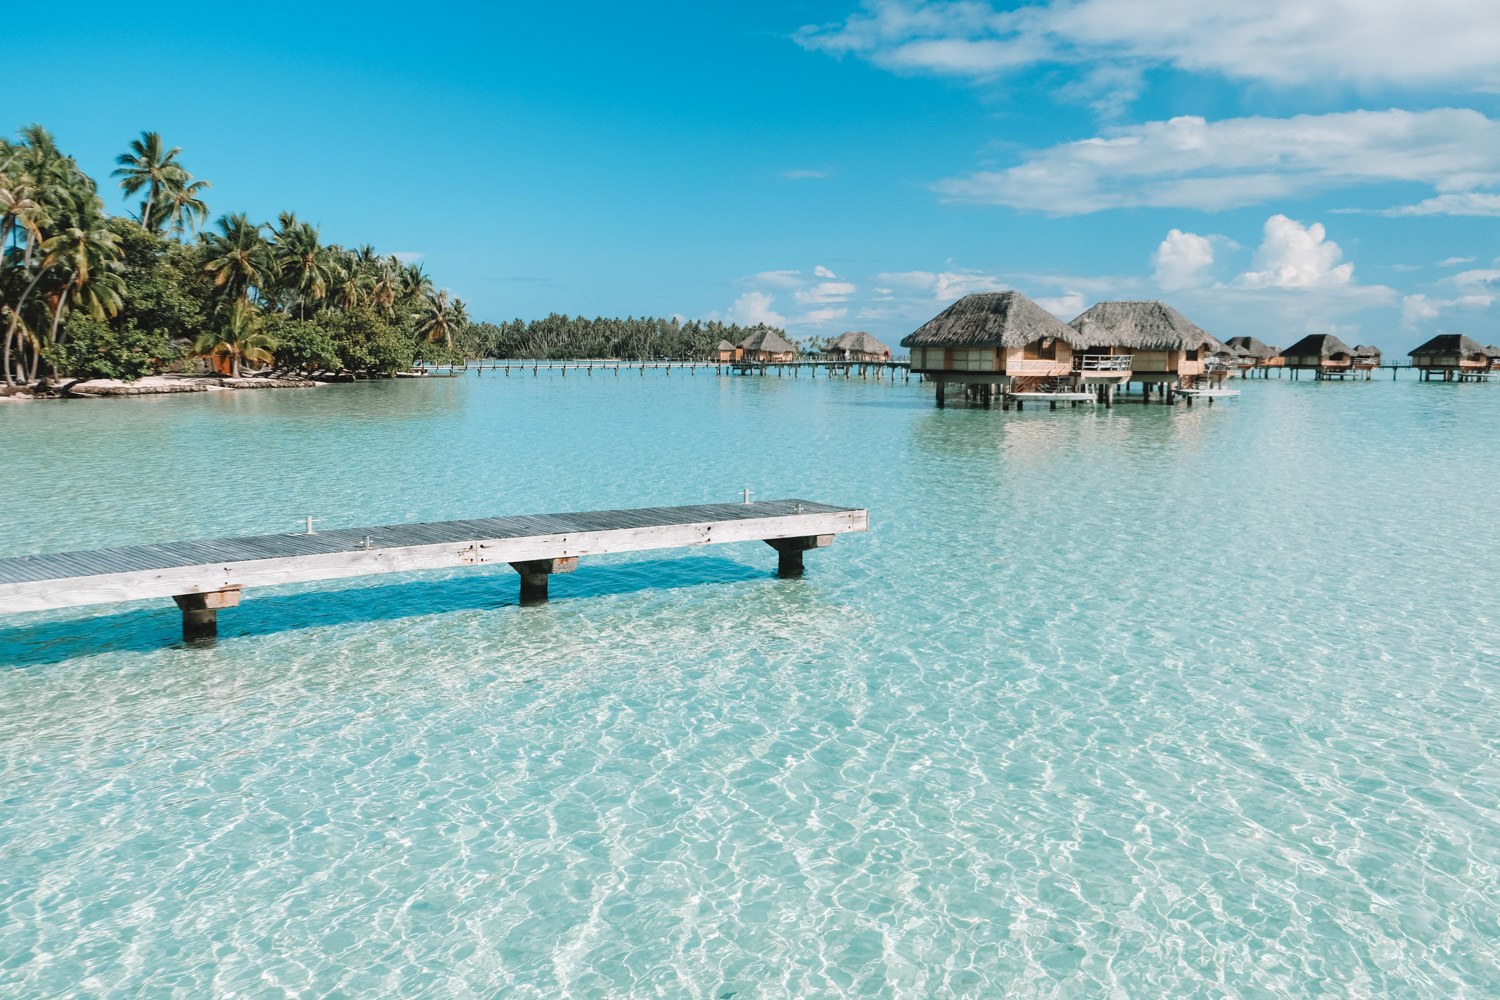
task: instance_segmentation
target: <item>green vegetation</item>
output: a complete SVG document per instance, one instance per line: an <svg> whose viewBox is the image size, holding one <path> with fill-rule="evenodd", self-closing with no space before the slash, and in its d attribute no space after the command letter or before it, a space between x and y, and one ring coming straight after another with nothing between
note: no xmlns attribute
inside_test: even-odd
<svg viewBox="0 0 1500 1000"><path fill-rule="evenodd" d="M543 319L529 322L518 319L504 324L478 323L470 325L461 338L466 355L474 357L554 360L584 358L648 359L652 358L711 359L721 341L737 344L761 327L745 328L716 321L703 322L653 318L573 318L554 313Z"/></svg>
<svg viewBox="0 0 1500 1000"><path fill-rule="evenodd" d="M391 375L421 358L442 361L458 356L454 345L470 327L463 304L435 286L421 268L363 247L353 250L321 242L317 228L285 212L272 224L253 224L243 213L221 216L210 230L185 243L207 218L206 181L194 179L157 133L143 133L117 160L115 175L126 194L141 199L133 218L108 217L96 185L39 125L29 125L13 141L0 139L0 377L11 387L44 378L134 378L180 366L186 358L202 358L235 375L252 366L271 373Z"/></svg>
<svg viewBox="0 0 1500 1000"><path fill-rule="evenodd" d="M207 181L195 179L157 133L145 132L117 157L114 176L127 196L141 199L132 218L110 217L94 183L40 125L28 125L13 140L0 140L0 376L8 387L50 379L111 377L130 380L196 363L235 376L251 371L282 375L353 377L391 376L421 360L444 362L468 358L713 358L720 341L741 342L752 330L721 323L648 318L592 319L559 315L498 325L469 322L464 304L436 286L421 268L362 246L353 250L321 242L317 228L286 211L273 223L257 224L241 213L223 215L205 232Z"/></svg>

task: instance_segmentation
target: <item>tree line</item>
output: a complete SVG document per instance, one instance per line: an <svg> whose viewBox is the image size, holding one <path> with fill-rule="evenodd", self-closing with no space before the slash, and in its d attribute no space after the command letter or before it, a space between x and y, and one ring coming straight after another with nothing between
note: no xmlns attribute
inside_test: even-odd
<svg viewBox="0 0 1500 1000"><path fill-rule="evenodd" d="M756 328L676 319L550 317L497 324L470 322L464 303L436 286L420 266L363 246L351 249L322 241L317 228L288 211L269 223L255 223L242 213L223 214L206 230L208 181L195 178L156 132L145 132L117 157L113 178L137 206L128 218L108 215L96 183L42 126L33 123L0 145L0 376L8 387L66 378L135 378L209 363L225 374L259 373L349 377L391 375L421 360L443 362L469 358L712 358L721 340L737 344Z"/></svg>
<svg viewBox="0 0 1500 1000"><path fill-rule="evenodd" d="M193 177L157 133L145 132L119 155L114 176L127 196L141 198L129 219L108 215L95 183L40 125L29 125L14 140L0 139L0 374L8 386L54 378L137 377L205 358L226 374L239 375L249 366L276 373L393 374L421 358L447 360L454 356L454 338L470 324L463 303L437 287L421 267L363 246L353 249L322 243L317 228L287 211L271 223L255 224L244 213L224 214L206 231L193 235L208 218L207 182Z"/></svg>
<svg viewBox="0 0 1500 1000"><path fill-rule="evenodd" d="M502 359L558 360L580 358L604 358L634 360L665 358L692 360L713 360L720 342L739 343L762 326L748 328L720 322L641 317L587 319L554 313L540 320L519 319L499 324L484 322L471 324L462 336L462 349L468 356Z"/></svg>

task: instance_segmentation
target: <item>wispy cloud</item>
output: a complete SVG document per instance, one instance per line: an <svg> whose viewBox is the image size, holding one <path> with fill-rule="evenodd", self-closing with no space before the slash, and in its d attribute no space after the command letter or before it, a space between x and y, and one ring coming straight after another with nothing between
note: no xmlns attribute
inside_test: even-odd
<svg viewBox="0 0 1500 1000"><path fill-rule="evenodd" d="M1340 188L1401 181L1423 183L1450 194L1500 183L1500 123L1474 110L1446 108L1428 111L1359 111L1283 118L1252 117L1212 121L1199 117L1183 117L1106 130L1098 136L1030 152L1016 167L943 180L933 187L948 200L1002 205L1056 215L1073 215L1124 207L1175 207L1215 211Z"/></svg>
<svg viewBox="0 0 1500 1000"><path fill-rule="evenodd" d="M802 180L814 180L827 179L835 175L832 170L820 169L793 169L782 171L779 175L782 179L795 181Z"/></svg>
<svg viewBox="0 0 1500 1000"><path fill-rule="evenodd" d="M401 262L407 264L415 263L425 258L426 254L424 252L410 251L398 251L389 255Z"/></svg>
<svg viewBox="0 0 1500 1000"><path fill-rule="evenodd" d="M836 23L804 26L793 37L803 47L839 56L852 55L897 73L921 73L987 80L1037 66L1078 65L1110 73L1135 73L1142 67L1165 67L1284 87L1321 83L1355 87L1429 86L1488 91L1500 84L1500 23L1489 0L1287 0L1265 0L1237 5L1185 0L1052 0L1005 11L975 0L866 0L861 10Z"/></svg>

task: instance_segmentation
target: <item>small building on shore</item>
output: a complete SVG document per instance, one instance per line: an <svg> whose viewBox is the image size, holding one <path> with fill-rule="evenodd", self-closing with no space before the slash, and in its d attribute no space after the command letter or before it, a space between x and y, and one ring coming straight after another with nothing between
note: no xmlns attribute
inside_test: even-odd
<svg viewBox="0 0 1500 1000"><path fill-rule="evenodd" d="M937 405L944 406L945 385L955 382L976 393L987 404L996 387L1003 393L1037 390L1063 384L1074 385L1074 345L1083 343L1075 330L1017 291L975 293L963 297L903 339L900 346L910 348L911 370L937 385Z"/></svg>
<svg viewBox="0 0 1500 1000"><path fill-rule="evenodd" d="M1367 378L1382 365L1383 353L1379 348L1372 345L1363 344L1354 346L1352 354L1353 358L1352 367L1357 371L1362 371L1366 373Z"/></svg>
<svg viewBox="0 0 1500 1000"><path fill-rule="evenodd" d="M1440 334L1409 352L1413 366L1421 371L1423 380L1430 380L1436 375L1447 381L1464 381L1487 378L1492 362L1489 350L1470 337L1459 334Z"/></svg>
<svg viewBox="0 0 1500 1000"><path fill-rule="evenodd" d="M768 327L762 327L749 334L740 344L740 360L748 362L764 364L781 364L793 362L797 357L796 348L788 342L775 330Z"/></svg>
<svg viewBox="0 0 1500 1000"><path fill-rule="evenodd" d="M1284 367L1294 372L1313 370L1317 379L1342 378L1354 372L1354 350L1339 338L1330 334L1313 334L1305 337L1283 351L1281 355Z"/></svg>
<svg viewBox="0 0 1500 1000"><path fill-rule="evenodd" d="M890 349L871 334L861 331L850 331L842 334L829 343L824 352L824 356L827 360L853 362L880 362L889 361L891 356Z"/></svg>
<svg viewBox="0 0 1500 1000"><path fill-rule="evenodd" d="M1236 366L1244 376L1248 376L1249 372L1255 369L1266 369L1265 374L1269 377L1269 368L1280 367L1282 363L1280 353L1276 348L1250 336L1237 336L1229 339L1226 343L1236 357Z"/></svg>
<svg viewBox="0 0 1500 1000"><path fill-rule="evenodd" d="M1148 391L1153 385L1166 390L1220 383L1237 365L1228 357L1226 346L1173 308L1160 301L1107 301L1094 305L1070 322L1083 349L1083 357L1128 358L1126 381L1138 382Z"/></svg>
<svg viewBox="0 0 1500 1000"><path fill-rule="evenodd" d="M726 340L721 340L716 347L716 360L722 363L732 362L738 360L740 356L740 349L730 342Z"/></svg>

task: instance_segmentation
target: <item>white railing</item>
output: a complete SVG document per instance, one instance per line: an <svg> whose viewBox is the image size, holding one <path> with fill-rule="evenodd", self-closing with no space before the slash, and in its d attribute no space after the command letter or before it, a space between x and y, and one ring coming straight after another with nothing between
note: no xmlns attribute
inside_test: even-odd
<svg viewBox="0 0 1500 1000"><path fill-rule="evenodd" d="M1132 370L1133 355L1079 355L1074 358L1073 370L1079 372L1119 372Z"/></svg>

